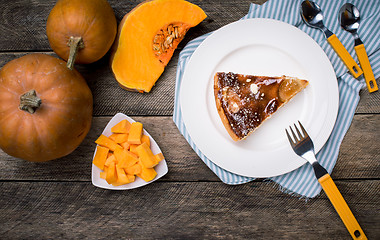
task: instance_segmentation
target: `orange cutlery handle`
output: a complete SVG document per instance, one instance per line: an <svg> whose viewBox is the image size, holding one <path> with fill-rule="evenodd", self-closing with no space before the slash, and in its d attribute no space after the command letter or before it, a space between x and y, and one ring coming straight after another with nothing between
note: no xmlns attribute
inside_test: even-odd
<svg viewBox="0 0 380 240"><path fill-rule="evenodd" d="M354 77L357 78L363 73L361 69L340 41L335 34L334 34L327 38L327 40L344 63Z"/></svg>
<svg viewBox="0 0 380 240"><path fill-rule="evenodd" d="M357 55L362 69L364 73L364 76L367 86L369 93L374 92L378 90L378 87L372 70L368 57L367 53L365 49L364 44L359 44L361 45L355 46L355 50Z"/></svg>
<svg viewBox="0 0 380 240"><path fill-rule="evenodd" d="M356 219L349 208L343 197L336 186L329 174L326 174L321 177L318 180L326 194L330 200L346 227L353 239L367 239L364 233Z"/></svg>

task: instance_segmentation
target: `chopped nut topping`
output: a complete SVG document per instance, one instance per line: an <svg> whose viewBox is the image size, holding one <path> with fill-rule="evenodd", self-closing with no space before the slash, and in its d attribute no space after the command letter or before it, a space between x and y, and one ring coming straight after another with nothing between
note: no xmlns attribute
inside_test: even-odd
<svg viewBox="0 0 380 240"><path fill-rule="evenodd" d="M239 106L235 101L231 106L230 110L231 108L231 112L235 113L239 111Z"/></svg>
<svg viewBox="0 0 380 240"><path fill-rule="evenodd" d="M250 89L253 94L257 94L258 93L258 89L259 89L258 85L254 83L253 82L250 86Z"/></svg>

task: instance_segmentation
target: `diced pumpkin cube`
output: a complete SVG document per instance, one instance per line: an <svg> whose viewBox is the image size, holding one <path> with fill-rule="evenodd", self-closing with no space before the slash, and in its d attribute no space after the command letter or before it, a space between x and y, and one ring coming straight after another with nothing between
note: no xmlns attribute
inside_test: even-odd
<svg viewBox="0 0 380 240"><path fill-rule="evenodd" d="M112 183L113 186L118 186L126 184L127 183L120 182L120 183L116 181L117 182Z"/></svg>
<svg viewBox="0 0 380 240"><path fill-rule="evenodd" d="M105 147L99 146L96 147L96 152L95 156L93 160L93 164L102 170L104 169L104 165L106 161L108 153L109 153L109 149Z"/></svg>
<svg viewBox="0 0 380 240"><path fill-rule="evenodd" d="M127 178L128 178L130 182L134 182L135 180L135 175L133 175L127 174Z"/></svg>
<svg viewBox="0 0 380 240"><path fill-rule="evenodd" d="M111 128L111 131L114 133L128 133L130 129L131 125L129 121L127 120L123 120L121 121L117 124Z"/></svg>
<svg viewBox="0 0 380 240"><path fill-rule="evenodd" d="M129 167L125 168L124 169L126 173L132 175L136 175L141 173L141 170L142 168L140 164L137 163Z"/></svg>
<svg viewBox="0 0 380 240"><path fill-rule="evenodd" d="M111 134L108 138L113 141L115 141L116 137L116 134Z"/></svg>
<svg viewBox="0 0 380 240"><path fill-rule="evenodd" d="M129 154L138 159L139 158L137 154L130 152L132 151L127 151L129 152Z"/></svg>
<svg viewBox="0 0 380 240"><path fill-rule="evenodd" d="M140 145L138 144L130 144L130 149L129 149L131 153L138 155L138 152L137 154L136 148Z"/></svg>
<svg viewBox="0 0 380 240"><path fill-rule="evenodd" d="M148 182L152 180L156 177L157 173L154 169L155 168L148 168L142 167L141 172L142 173L136 175L141 178L145 181Z"/></svg>
<svg viewBox="0 0 380 240"><path fill-rule="evenodd" d="M108 157L104 165L105 167L109 167L112 162L114 162L116 165L117 161L115 157L116 156L112 154L110 157Z"/></svg>
<svg viewBox="0 0 380 240"><path fill-rule="evenodd" d="M145 135L144 134L141 138L141 143L146 142L150 148L150 140L149 136Z"/></svg>
<svg viewBox="0 0 380 240"><path fill-rule="evenodd" d="M158 162L162 161L164 158L163 154L161 153L157 153L159 154L154 155L157 161Z"/></svg>
<svg viewBox="0 0 380 240"><path fill-rule="evenodd" d="M136 150L138 153L139 158L142 165L146 168L152 168L157 165L158 162L157 161L155 157L150 148L146 142L144 142L136 148Z"/></svg>
<svg viewBox="0 0 380 240"><path fill-rule="evenodd" d="M102 134L103 135L98 136L100 137L94 142L101 146L109 148L111 151L115 151L118 148L122 149L122 147L115 142L110 139L104 135Z"/></svg>
<svg viewBox="0 0 380 240"><path fill-rule="evenodd" d="M138 160L138 158L133 154L128 151L123 149L124 150L117 149L114 153L116 158L118 162L118 167L121 168L126 168L131 166L135 164Z"/></svg>
<svg viewBox="0 0 380 240"><path fill-rule="evenodd" d="M106 177L106 174L108 174L104 171L102 172L100 172L100 178L104 179L105 181Z"/></svg>
<svg viewBox="0 0 380 240"><path fill-rule="evenodd" d="M129 150L130 149L130 145L128 142L125 142L118 144L122 146L124 150Z"/></svg>
<svg viewBox="0 0 380 240"><path fill-rule="evenodd" d="M116 150L115 150L114 154L118 162L121 162L125 157L126 159L126 153L124 152L127 152L123 149L118 149Z"/></svg>
<svg viewBox="0 0 380 240"><path fill-rule="evenodd" d="M106 178L107 183L110 184L115 183L117 181L117 177L116 166L115 162L112 162L109 167L107 171Z"/></svg>
<svg viewBox="0 0 380 240"><path fill-rule="evenodd" d="M117 167L116 166L117 175L118 179L117 177L116 183L115 181L112 185L117 186L123 185L131 182L129 177L127 177L127 175L124 170L124 169Z"/></svg>
<svg viewBox="0 0 380 240"><path fill-rule="evenodd" d="M100 172L100 177L105 180L106 180L107 170L108 172L108 167L106 166L104 166L104 171L102 172Z"/></svg>
<svg viewBox="0 0 380 240"><path fill-rule="evenodd" d="M119 143L127 142L129 134L127 133L113 133L109 138L114 141L114 142Z"/></svg>
<svg viewBox="0 0 380 240"><path fill-rule="evenodd" d="M128 142L131 144L141 144L141 140L143 127L142 123L138 122L133 122L131 125L131 127L129 133Z"/></svg>

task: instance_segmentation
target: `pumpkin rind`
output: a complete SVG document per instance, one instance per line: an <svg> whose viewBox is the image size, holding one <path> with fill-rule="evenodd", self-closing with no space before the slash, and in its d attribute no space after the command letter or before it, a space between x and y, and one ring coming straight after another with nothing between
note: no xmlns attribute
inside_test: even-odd
<svg viewBox="0 0 380 240"><path fill-rule="evenodd" d="M193 4L183 0L154 0L152 1L146 1L140 4L125 16L119 25L118 31L111 58L111 67L116 79L123 88L130 90L149 92L155 83L163 72L166 65L172 56L174 50L183 37L173 43L169 50L169 54L163 58L156 57L157 52L152 49L154 38L160 29L171 24L177 24L181 23L185 32L184 31L183 36L189 28L195 26L205 19L206 15L202 9Z"/></svg>
<svg viewBox="0 0 380 240"><path fill-rule="evenodd" d="M87 134L91 126L93 103L92 94L85 80L76 70L71 71L66 66L65 62L54 57L43 54L29 54L9 62L0 70L0 148L9 155L31 161L40 162L59 158L69 154L81 143ZM33 89L41 100L41 105L32 113L19 109L20 96Z"/></svg>
<svg viewBox="0 0 380 240"><path fill-rule="evenodd" d="M76 58L75 63L86 64L97 61L105 55L112 45L117 32L117 22L112 8L106 0L81 0L77 1L73 0L58 0L56 4L50 12L47 22L46 30L49 42L54 52L63 59L67 61L69 56L70 48L68 44L70 37L82 37L83 43L83 48L79 50Z"/></svg>

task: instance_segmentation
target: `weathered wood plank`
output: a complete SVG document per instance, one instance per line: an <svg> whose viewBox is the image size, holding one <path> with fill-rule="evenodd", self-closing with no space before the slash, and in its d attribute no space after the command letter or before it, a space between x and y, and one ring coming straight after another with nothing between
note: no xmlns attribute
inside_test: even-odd
<svg viewBox="0 0 380 240"><path fill-rule="evenodd" d="M131 115L172 115L174 102L176 67L178 59L178 50L175 55L158 81L150 93L140 93L128 91L121 88L113 76L112 72L109 67L108 56L95 63L85 66L76 66L76 67L86 80L93 94L94 102L94 116L105 115L109 116L121 112ZM23 55L28 54L24 52L22 53L0 53L0 69L8 62ZM51 52L50 51L48 54L54 56L58 56Z"/></svg>
<svg viewBox="0 0 380 240"><path fill-rule="evenodd" d="M368 92L367 88L360 90L360 101L357 107L356 112L357 113L379 113L380 107L380 91L375 92L371 93ZM380 76L379 78L375 80L377 81L378 85L380 84Z"/></svg>
<svg viewBox="0 0 380 240"><path fill-rule="evenodd" d="M34 1L22 0L9 1L3 0L0 3L0 30L2 34L0 36L0 51L46 51L51 49L46 34L46 23L48 16L56 1L52 0L49 1L39 0ZM193 38L214 30L239 19L247 13L251 2L261 4L267 0L254 0L210 1L195 0L191 2L201 7L209 17L195 29L190 30L180 47L183 47L186 42ZM131 0L125 1L109 0L110 5L114 10L117 21L120 22L124 15L140 3L143 0Z"/></svg>
<svg viewBox="0 0 380 240"><path fill-rule="evenodd" d="M109 67L108 60L108 55L96 63L85 66L76 65L76 67L86 80L93 93L94 101L94 116L110 116L120 112L130 115L142 115L146 116L153 115L165 116L172 115L174 106L175 82L179 51L175 51L174 56L150 93L142 93L130 92L120 88ZM380 91L369 94L367 90L363 89L360 94L361 98L356 113L380 113ZM26 54L24 51L20 53L0 53L0 68L10 61ZM53 52L48 52L49 55L56 56ZM376 80L380 82L380 78Z"/></svg>
<svg viewBox="0 0 380 240"><path fill-rule="evenodd" d="M111 117L95 117L89 134L79 148L69 155L64 158L45 163L31 163L18 159L9 156L0 150L0 180L43 180L66 181L90 181L91 177L91 161L95 146L94 140L98 137ZM343 142L337 164L332 175L334 179L363 179L374 178L379 179L380 164L379 161L379 145L378 140L380 136L377 128L380 124L380 115L356 115L350 129ZM171 117L135 117L135 120L142 122L147 130L158 143L165 156L169 168L169 172L161 181L218 181L218 179L214 174L198 157L181 135L173 122Z"/></svg>
<svg viewBox="0 0 380 240"><path fill-rule="evenodd" d="M204 183L200 182L174 183L156 182L142 188L126 191L111 191L93 187L90 183L18 182L0 182L0 215L1 223L0 234L3 239L97 239L101 238L126 239L350 239L349 234L324 193L308 202L283 193L271 184L260 182L252 183L248 185L228 186L221 183ZM366 181L337 181L336 183L369 239L380 239L379 193L380 180L368 180Z"/></svg>
<svg viewBox="0 0 380 240"><path fill-rule="evenodd" d="M353 120L351 125L342 143L341 148L336 165L332 174L333 178L356 178L362 174L366 175L367 170L372 173L372 177L379 178L380 168L380 150L379 152L380 144L378 140L380 138L380 131L377 129L380 123L380 116L376 114L377 115L356 115Z"/></svg>

